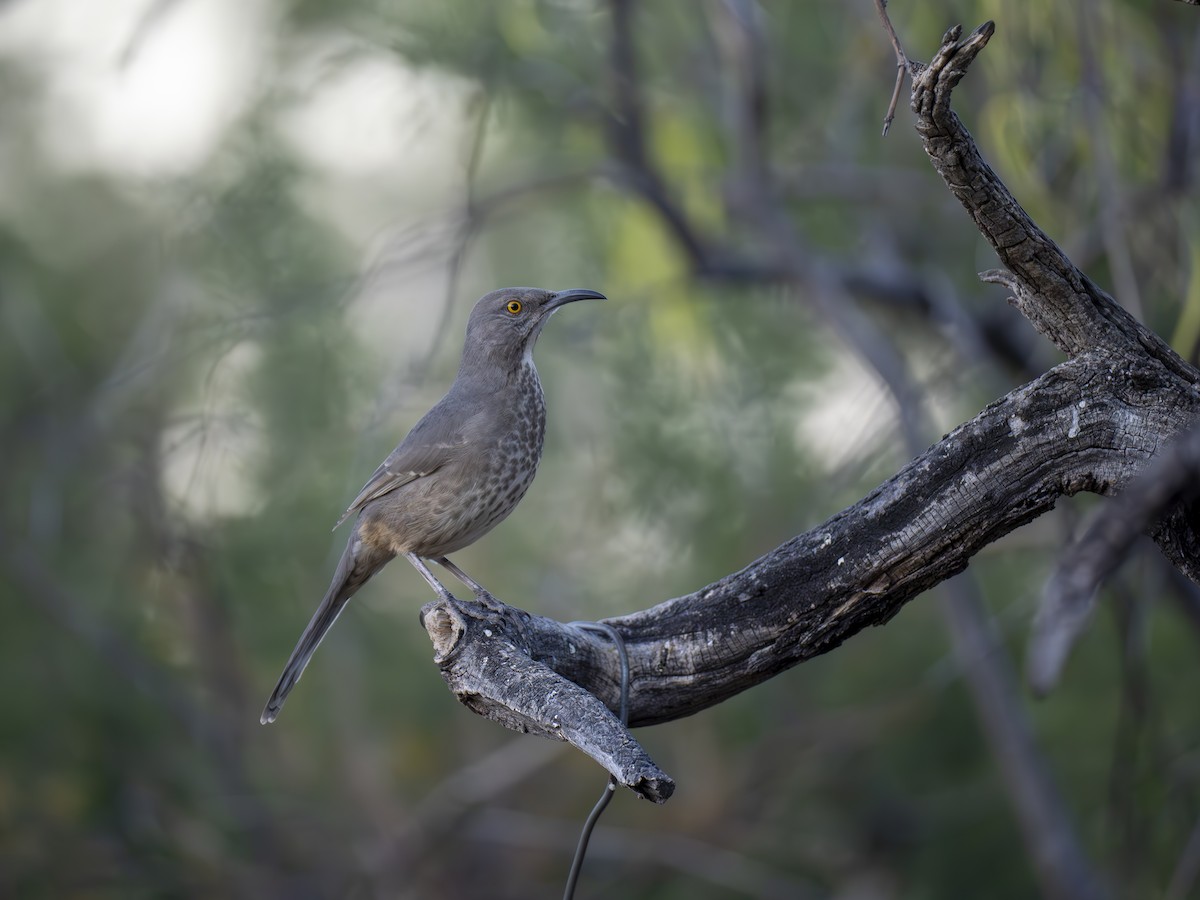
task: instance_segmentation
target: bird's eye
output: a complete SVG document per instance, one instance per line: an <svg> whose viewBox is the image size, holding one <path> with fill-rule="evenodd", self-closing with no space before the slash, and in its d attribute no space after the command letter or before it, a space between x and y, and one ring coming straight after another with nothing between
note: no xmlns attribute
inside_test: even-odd
<svg viewBox="0 0 1200 900"><path fill-rule="evenodd" d="M520 313L523 307L520 301L514 299L509 301L506 306L507 311L512 315L516 315Z"/></svg>

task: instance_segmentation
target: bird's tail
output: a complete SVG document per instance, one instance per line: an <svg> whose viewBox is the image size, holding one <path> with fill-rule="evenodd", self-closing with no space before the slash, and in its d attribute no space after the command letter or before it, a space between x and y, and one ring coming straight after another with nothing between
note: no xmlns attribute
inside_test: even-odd
<svg viewBox="0 0 1200 900"><path fill-rule="evenodd" d="M325 596L298 641L260 717L260 722L265 725L275 720L287 697L297 683L316 649L355 592L391 558L391 554L373 554L357 540L357 535L351 535ZM357 558L354 550L357 542L362 555Z"/></svg>

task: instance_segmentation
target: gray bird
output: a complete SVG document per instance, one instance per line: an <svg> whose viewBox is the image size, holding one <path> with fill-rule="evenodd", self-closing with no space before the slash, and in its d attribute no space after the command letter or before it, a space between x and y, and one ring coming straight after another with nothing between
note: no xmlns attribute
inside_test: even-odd
<svg viewBox="0 0 1200 900"><path fill-rule="evenodd" d="M446 557L473 543L510 514L530 487L541 457L545 427L545 398L532 358L533 345L549 317L564 304L585 299L605 299L602 294L584 288L555 292L525 287L496 290L479 299L469 317L460 369L447 394L423 417L369 479L335 527L356 513L357 519L326 594L298 642L262 714L261 723L273 722L320 642L354 593L395 556L405 556L443 600L450 595L424 562L433 559L473 591L478 601L491 602L490 594Z"/></svg>

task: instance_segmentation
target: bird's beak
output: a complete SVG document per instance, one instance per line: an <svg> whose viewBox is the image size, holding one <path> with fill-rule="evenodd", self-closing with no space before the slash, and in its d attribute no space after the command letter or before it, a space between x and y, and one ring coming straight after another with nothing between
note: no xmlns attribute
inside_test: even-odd
<svg viewBox="0 0 1200 900"><path fill-rule="evenodd" d="M604 295L598 292L586 289L571 289L553 293L543 308L552 311L565 304L581 300L592 299L598 299L603 300L607 299Z"/></svg>

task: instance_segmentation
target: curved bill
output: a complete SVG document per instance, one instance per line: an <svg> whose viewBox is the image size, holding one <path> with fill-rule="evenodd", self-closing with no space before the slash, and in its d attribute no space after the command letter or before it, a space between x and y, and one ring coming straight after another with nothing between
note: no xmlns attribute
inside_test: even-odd
<svg viewBox="0 0 1200 900"><path fill-rule="evenodd" d="M551 308L554 309L571 302L589 299L598 299L603 300L607 299L602 293L587 289L569 289L567 290L555 292L551 297L546 305Z"/></svg>

